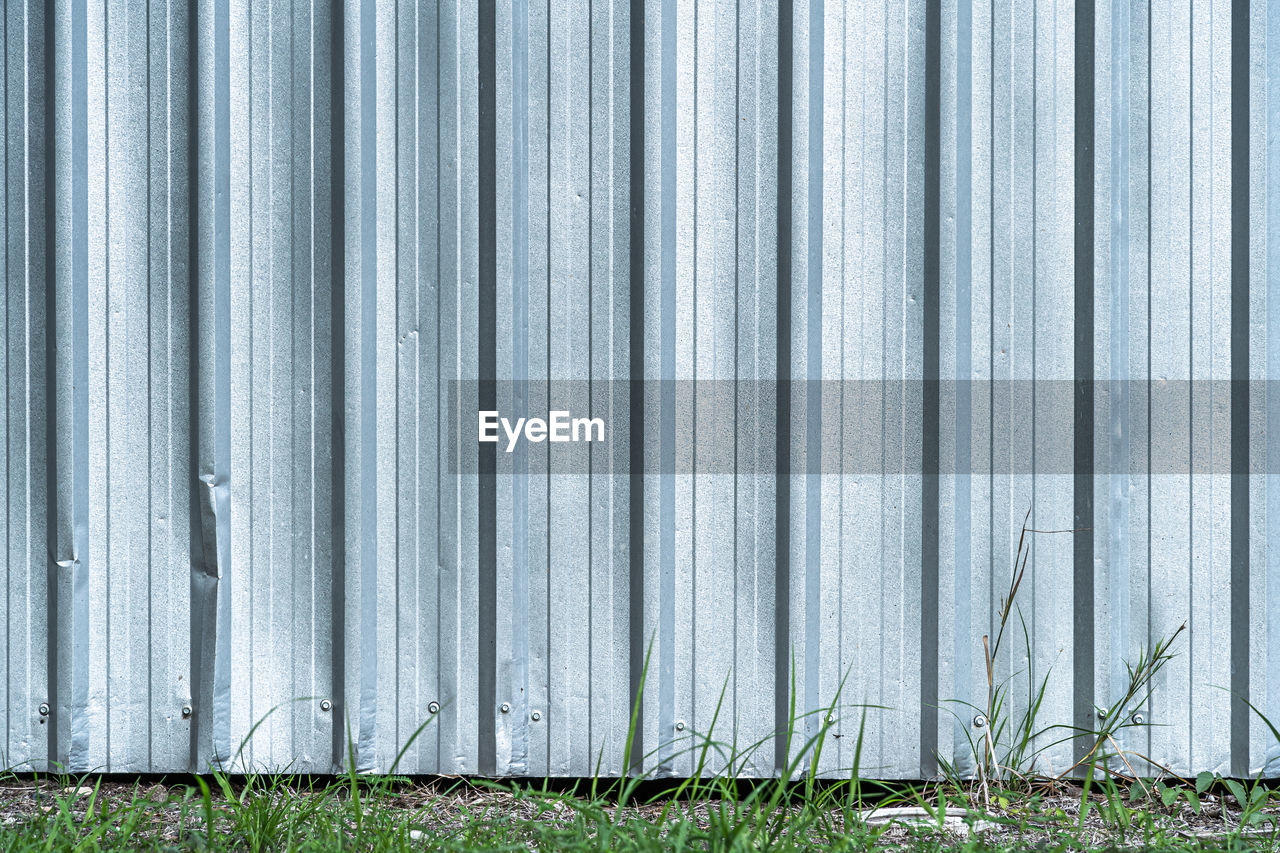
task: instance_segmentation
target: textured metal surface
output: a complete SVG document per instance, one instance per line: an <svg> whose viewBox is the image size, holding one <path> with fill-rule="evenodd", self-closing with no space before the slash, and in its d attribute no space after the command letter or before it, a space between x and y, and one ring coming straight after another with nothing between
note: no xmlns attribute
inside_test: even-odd
<svg viewBox="0 0 1280 853"><path fill-rule="evenodd" d="M1143 713L1153 726L1122 732L1120 743L1177 771L1280 772L1280 747L1238 697L1280 721L1280 547L1280 410L1268 380L1280 378L1280 191L1280 9L1260 0L1160 2L733 0L346 0L338 2L15 0L4 5L0 232L4 578L0 767L127 771L270 767L325 773L345 766L405 772L522 775L619 775L634 708L636 766L677 776L695 771L689 734L707 731L749 753L742 772L772 776L839 705L819 770L846 774L865 714L862 772L883 778L932 776L939 757L970 769L973 708L986 700L982 635L992 633L1025 513L1038 533L1019 603L1031 644L1008 642L994 666L1020 712L1027 683L1047 677L1042 723L1085 726L1124 690L1126 663L1184 622L1189 626ZM556 470L547 444L500 452L473 439L476 380L507 380L512 415L540 414L582 392L611 434L576 470ZM1043 753L1043 768L1066 769L1080 748L1063 742ZM775 741L795 702L796 741Z"/></svg>

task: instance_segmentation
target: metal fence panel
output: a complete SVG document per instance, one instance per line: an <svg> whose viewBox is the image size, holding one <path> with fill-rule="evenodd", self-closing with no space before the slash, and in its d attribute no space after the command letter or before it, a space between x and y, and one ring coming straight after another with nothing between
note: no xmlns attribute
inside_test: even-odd
<svg viewBox="0 0 1280 853"><path fill-rule="evenodd" d="M4 588L0 766L130 772L259 767L406 772L573 776L632 770L689 775L700 733L737 747L745 775L773 776L825 730L820 772L847 774L860 747L863 773L886 778L933 776L942 760L970 772L989 684L983 637L996 634L1025 516L1035 533L1010 632L992 665L1020 715L1043 679L1042 723L1094 727L1127 685L1126 665L1185 622L1188 630L1119 744L1179 772L1276 772L1280 748L1242 699L1280 720L1279 620L1272 614L1280 557L1272 545L1280 416L1269 380L1280 372L1280 311L1268 293L1279 262L1280 10L1242 0L1063 3L1017 0L890 2L690 0L354 0L319 2L57 0L7 3L2 18L3 336ZM605 419L609 440L588 450L478 444L472 418L485 401L518 418L576 406ZM1042 736L1041 770L1066 770L1087 747Z"/></svg>

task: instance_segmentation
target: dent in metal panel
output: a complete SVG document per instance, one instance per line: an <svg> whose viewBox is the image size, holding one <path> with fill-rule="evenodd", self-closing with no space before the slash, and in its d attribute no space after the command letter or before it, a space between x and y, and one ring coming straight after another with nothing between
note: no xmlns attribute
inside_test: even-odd
<svg viewBox="0 0 1280 853"><path fill-rule="evenodd" d="M52 645L50 665L56 684L50 757L72 770L88 769L90 738L88 713L90 693L89 651L89 445L88 346L58 347L51 368L54 372L52 420L54 487L50 557ZM55 4L53 11L60 18L58 30L70 36L55 43L53 101L59 107L54 119L53 167L58 188L53 226L54 262L50 284L53 302L50 324L58 340L88 341L88 185L86 12L83 0Z"/></svg>
<svg viewBox="0 0 1280 853"><path fill-rule="evenodd" d="M233 581L231 540L231 318L231 264L230 35L231 17L226 0L204 0L196 10L198 54L195 58L199 111L194 122L197 135L195 155L196 209L204 215L195 217L197 269L193 270L196 326L194 415L198 426L194 445L197 507L191 522L199 527L192 544L192 681L200 688L193 707L196 733L191 762L198 768L232 761L231 726L231 585Z"/></svg>

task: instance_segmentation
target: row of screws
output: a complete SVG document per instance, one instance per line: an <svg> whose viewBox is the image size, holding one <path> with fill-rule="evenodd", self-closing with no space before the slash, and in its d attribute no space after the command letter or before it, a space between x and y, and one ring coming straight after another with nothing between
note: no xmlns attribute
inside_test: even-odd
<svg viewBox="0 0 1280 853"><path fill-rule="evenodd" d="M500 709L501 713L506 714L511 711L511 705L505 702L501 704ZM541 715L539 711L535 710L530 713L531 720L535 722L540 721Z"/></svg>
<svg viewBox="0 0 1280 853"><path fill-rule="evenodd" d="M38 707L38 715L43 718L49 716L51 710L48 703L41 703ZM183 705L181 709L181 714L184 719L190 718L194 712L191 705ZM322 703L322 709L329 710L323 706L326 703Z"/></svg>
<svg viewBox="0 0 1280 853"><path fill-rule="evenodd" d="M972 725L976 728L984 728L987 724L987 719L983 714L978 714L973 718ZM1133 725L1143 725L1146 721L1145 717L1141 712L1132 714L1131 721ZM1097 709L1097 716L1101 719L1105 719L1107 715L1107 711L1103 709Z"/></svg>
<svg viewBox="0 0 1280 853"><path fill-rule="evenodd" d="M982 714L976 714L971 722L974 728L984 728L987 724L987 718ZM1136 725L1143 725L1146 721L1145 716L1140 712L1132 715L1131 722ZM433 715L438 714L441 708L439 702L433 701L428 704L428 712ZM51 711L48 703L41 703L38 709L40 717L47 717ZM332 708L332 702L328 699L323 699L320 703L320 711L328 713ZM191 705L184 705L181 710L182 717L186 719L192 717L193 711ZM512 709L509 703L503 702L499 708L504 715ZM531 720L535 722L540 721L541 715L539 711L535 710L530 713ZM684 720L676 721L675 727L676 731L683 731L685 727ZM1097 716L1101 719L1105 719L1107 715L1106 709L1097 709ZM835 723L833 715L828 715L825 720L829 723Z"/></svg>

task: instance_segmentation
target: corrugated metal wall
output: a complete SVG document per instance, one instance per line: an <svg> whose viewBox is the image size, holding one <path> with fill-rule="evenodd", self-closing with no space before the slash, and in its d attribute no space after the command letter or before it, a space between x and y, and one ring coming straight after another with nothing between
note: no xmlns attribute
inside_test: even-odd
<svg viewBox="0 0 1280 853"><path fill-rule="evenodd" d="M1124 689L1125 663L1185 621L1189 627L1124 746L1178 771L1280 772L1280 749L1238 695L1280 721L1280 546L1280 408L1266 380L1280 375L1280 191L1280 9L1261 0L1159 2L724 0L280 1L13 0L3 7L3 264L4 656L0 658L0 766L132 772L200 769L213 762L325 772L344 766L350 737L360 769L386 770L423 722L400 771L537 775L621 774L633 702L641 695L637 753L652 772L689 774L688 734L707 730L752 751L744 772L769 776L789 757L774 733L796 703L801 740L842 702L820 769L847 773L865 708L864 773L885 777L931 776L938 755L968 768L973 704L986 701L982 635L992 631L1026 512L1038 533L1020 603L1031 645L1006 643L995 670L1021 687L1048 676L1042 722L1087 727ZM474 440L477 404L534 415L582 393L611 436L575 470L558 469L547 444L507 453ZM1043 770L1067 768L1081 748L1063 743L1045 752Z"/></svg>

